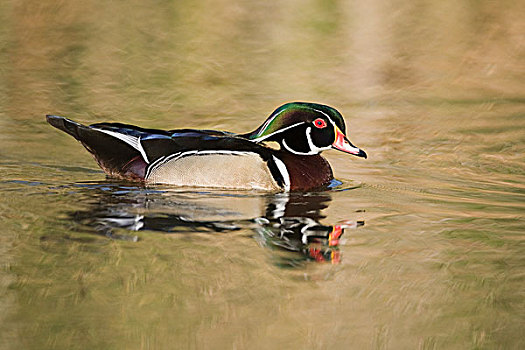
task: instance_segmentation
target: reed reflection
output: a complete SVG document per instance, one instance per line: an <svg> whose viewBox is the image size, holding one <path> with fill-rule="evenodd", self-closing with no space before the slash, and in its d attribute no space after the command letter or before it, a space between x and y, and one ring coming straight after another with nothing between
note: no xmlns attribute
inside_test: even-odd
<svg viewBox="0 0 525 350"><path fill-rule="evenodd" d="M341 258L339 247L341 237L345 230L363 225L363 221L348 220L328 225L320 222L325 218L323 211L331 201L331 192L311 193L287 193L256 195L220 192L185 192L169 190L151 190L146 188L130 187L109 183L77 184L90 198L87 209L68 213L69 217L88 231L114 239L136 241L140 238L132 232L143 231L150 231L170 234L213 233L224 233L243 230L250 230L255 233L254 237L260 245L279 252L292 252L280 258L279 264L294 265L305 260L338 263Z"/></svg>

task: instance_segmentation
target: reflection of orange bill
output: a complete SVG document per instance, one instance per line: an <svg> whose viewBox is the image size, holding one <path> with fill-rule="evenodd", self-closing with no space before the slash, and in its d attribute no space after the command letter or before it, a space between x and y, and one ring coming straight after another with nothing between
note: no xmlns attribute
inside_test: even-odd
<svg viewBox="0 0 525 350"><path fill-rule="evenodd" d="M329 235L329 240L328 238L329 246L337 246L339 243L339 239L343 232L343 229L341 225L334 225L333 228L332 232Z"/></svg>
<svg viewBox="0 0 525 350"><path fill-rule="evenodd" d="M322 250L319 248L310 247L309 252L310 256L316 260L317 262L321 262L325 261L324 256L323 258Z"/></svg>
<svg viewBox="0 0 525 350"><path fill-rule="evenodd" d="M331 253L331 260L332 264L336 264L340 263L341 254L339 250L333 250Z"/></svg>

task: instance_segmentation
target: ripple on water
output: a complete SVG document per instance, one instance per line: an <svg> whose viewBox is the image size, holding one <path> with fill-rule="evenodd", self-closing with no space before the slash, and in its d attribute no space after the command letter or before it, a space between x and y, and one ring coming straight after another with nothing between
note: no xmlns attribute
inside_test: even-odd
<svg viewBox="0 0 525 350"><path fill-rule="evenodd" d="M73 225L77 234L88 233L113 239L133 242L155 239L152 233L176 234L231 233L240 231L254 238L259 245L270 249L278 266L299 267L309 261L340 263L341 257L339 246L341 237L346 230L364 225L362 221L345 220L340 222L327 224L320 222L324 217L322 211L330 204L332 193L351 190L360 187L352 181L338 182L328 191L301 193L273 193L250 191L199 190L166 186L143 185L116 181L90 181L68 184L54 185L41 182L12 180L5 183L17 185L17 191L36 194L45 197L54 196L57 201L56 219L51 219L57 225ZM68 233L65 237L69 240L87 243L91 241L76 237L75 233ZM46 235L45 241L51 240L50 236Z"/></svg>

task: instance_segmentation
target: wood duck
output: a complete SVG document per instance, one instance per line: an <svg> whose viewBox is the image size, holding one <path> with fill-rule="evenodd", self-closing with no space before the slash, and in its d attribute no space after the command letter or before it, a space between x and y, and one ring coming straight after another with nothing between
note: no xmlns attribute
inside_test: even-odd
<svg viewBox="0 0 525 350"><path fill-rule="evenodd" d="M347 153L366 158L366 153L353 145L346 136L344 119L336 109L325 105L301 102L286 103L275 110L260 127L250 133L242 134L211 130L178 129L169 131L143 128L119 123L99 123L86 126L60 116L48 115L47 120L51 125L73 136L92 154L101 168L110 176L127 180L183 186L235 189L254 189L270 191L304 191L323 188L333 180L333 172L328 162L319 154L323 151L333 148ZM280 149L269 148L265 143L271 141L278 142Z"/></svg>

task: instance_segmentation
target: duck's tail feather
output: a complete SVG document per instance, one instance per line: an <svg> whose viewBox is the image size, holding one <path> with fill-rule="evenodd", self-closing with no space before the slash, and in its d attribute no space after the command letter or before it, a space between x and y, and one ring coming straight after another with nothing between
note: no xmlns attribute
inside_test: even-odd
<svg viewBox="0 0 525 350"><path fill-rule="evenodd" d="M69 119L63 117L52 115L47 115L46 118L48 123L72 136L82 144L94 157L101 168L109 175L132 180L144 180L145 171L147 164L138 150L128 143L119 138L93 127L83 125Z"/></svg>
<svg viewBox="0 0 525 350"><path fill-rule="evenodd" d="M46 119L48 123L56 128L61 130L67 133L72 136L81 142L78 129L86 126L83 125L63 117L52 115L46 115Z"/></svg>

